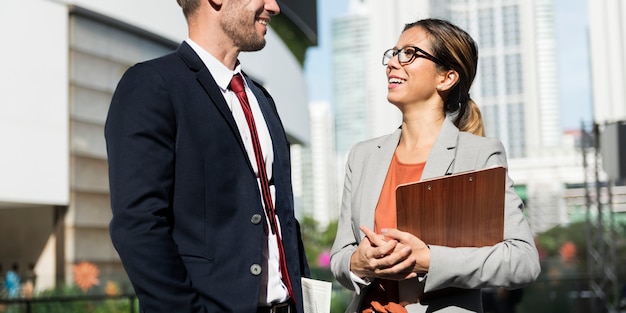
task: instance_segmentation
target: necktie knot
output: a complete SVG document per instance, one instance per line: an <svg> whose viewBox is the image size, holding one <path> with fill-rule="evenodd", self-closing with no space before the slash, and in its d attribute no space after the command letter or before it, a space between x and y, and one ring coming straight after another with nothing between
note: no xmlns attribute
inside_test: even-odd
<svg viewBox="0 0 626 313"><path fill-rule="evenodd" d="M239 74L234 74L230 82L229 86L232 91L236 93L243 92L245 89L243 79L241 75Z"/></svg>

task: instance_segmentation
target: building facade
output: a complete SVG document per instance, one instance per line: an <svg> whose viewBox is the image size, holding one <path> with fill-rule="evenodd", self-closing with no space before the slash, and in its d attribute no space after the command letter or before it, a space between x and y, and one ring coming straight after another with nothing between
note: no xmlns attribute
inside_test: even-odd
<svg viewBox="0 0 626 313"><path fill-rule="evenodd" d="M301 147L304 157L302 186L307 191L302 194L301 212L305 215L312 218L323 228L338 219L339 205L337 177L337 160L335 152L334 133L334 122L330 104L324 101L309 103L310 128L310 144Z"/></svg>
<svg viewBox="0 0 626 313"><path fill-rule="evenodd" d="M601 124L626 120L626 71L626 24L624 20L626 16L626 2L618 0L590 1L588 2L589 16L589 43L591 58L591 74L594 122Z"/></svg>
<svg viewBox="0 0 626 313"><path fill-rule="evenodd" d="M367 96L368 78L366 74L368 70L367 57L371 52L368 43L368 39L370 26L368 16L361 13L357 13L333 19L332 34L332 53L334 88L334 102L336 141L337 152L341 155L346 154L353 143L368 138L370 134L368 128L370 115L367 109L370 101Z"/></svg>

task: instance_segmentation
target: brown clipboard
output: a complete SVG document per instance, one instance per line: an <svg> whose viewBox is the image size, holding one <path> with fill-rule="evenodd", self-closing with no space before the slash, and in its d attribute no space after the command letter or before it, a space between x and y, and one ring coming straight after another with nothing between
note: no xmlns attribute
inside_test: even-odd
<svg viewBox="0 0 626 313"><path fill-rule="evenodd" d="M400 185L396 189L397 226L399 230L410 232L422 240L427 244L454 247L474 247L491 246L503 240L504 215L504 201L506 186L506 169L501 166L466 172Z"/></svg>

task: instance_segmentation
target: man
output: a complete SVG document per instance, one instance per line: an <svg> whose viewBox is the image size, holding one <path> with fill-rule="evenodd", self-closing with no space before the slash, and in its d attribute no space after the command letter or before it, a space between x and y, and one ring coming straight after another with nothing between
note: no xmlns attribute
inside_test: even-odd
<svg viewBox="0 0 626 313"><path fill-rule="evenodd" d="M303 312L300 277L309 275L298 224L294 216L288 142L272 98L262 87L246 77L237 84L233 81L234 74L243 74L237 59L239 52L261 50L265 44L265 34L272 15L280 13L276 0L177 0L187 20L189 36L174 53L133 66L124 74L113 96L105 128L108 156L113 217L110 226L111 237L137 294L142 312ZM245 87L242 101L236 86Z"/></svg>

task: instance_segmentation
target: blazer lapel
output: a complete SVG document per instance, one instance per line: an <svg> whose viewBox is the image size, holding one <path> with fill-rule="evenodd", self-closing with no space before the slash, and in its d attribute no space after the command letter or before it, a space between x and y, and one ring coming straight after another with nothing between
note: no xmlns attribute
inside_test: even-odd
<svg viewBox="0 0 626 313"><path fill-rule="evenodd" d="M428 157L421 179L420 180L452 174L456 152L459 131L449 118L450 117L446 117L443 123L439 134Z"/></svg>
<svg viewBox="0 0 626 313"><path fill-rule="evenodd" d="M274 151L273 170L273 178L276 190L282 190L282 188L289 188L291 187L281 185L284 177L277 177L282 174L286 173L290 173L290 169L284 167L290 167L290 161L282 159L283 156L289 156L289 147L286 143L284 132L279 116L275 112L266 95L260 88L244 75L249 87L250 87L256 98L266 123L272 143L272 147ZM278 194L275 200L277 203L276 208L283 207L278 205Z"/></svg>
<svg viewBox="0 0 626 313"><path fill-rule="evenodd" d="M363 181L368 182L365 187L362 198L362 211L363 216L360 217L360 223L373 230L374 226L374 219L375 211L389 167L400 138L401 130L399 129L388 136L382 137L380 141L364 164L363 171L368 174L367 177L363 177Z"/></svg>

